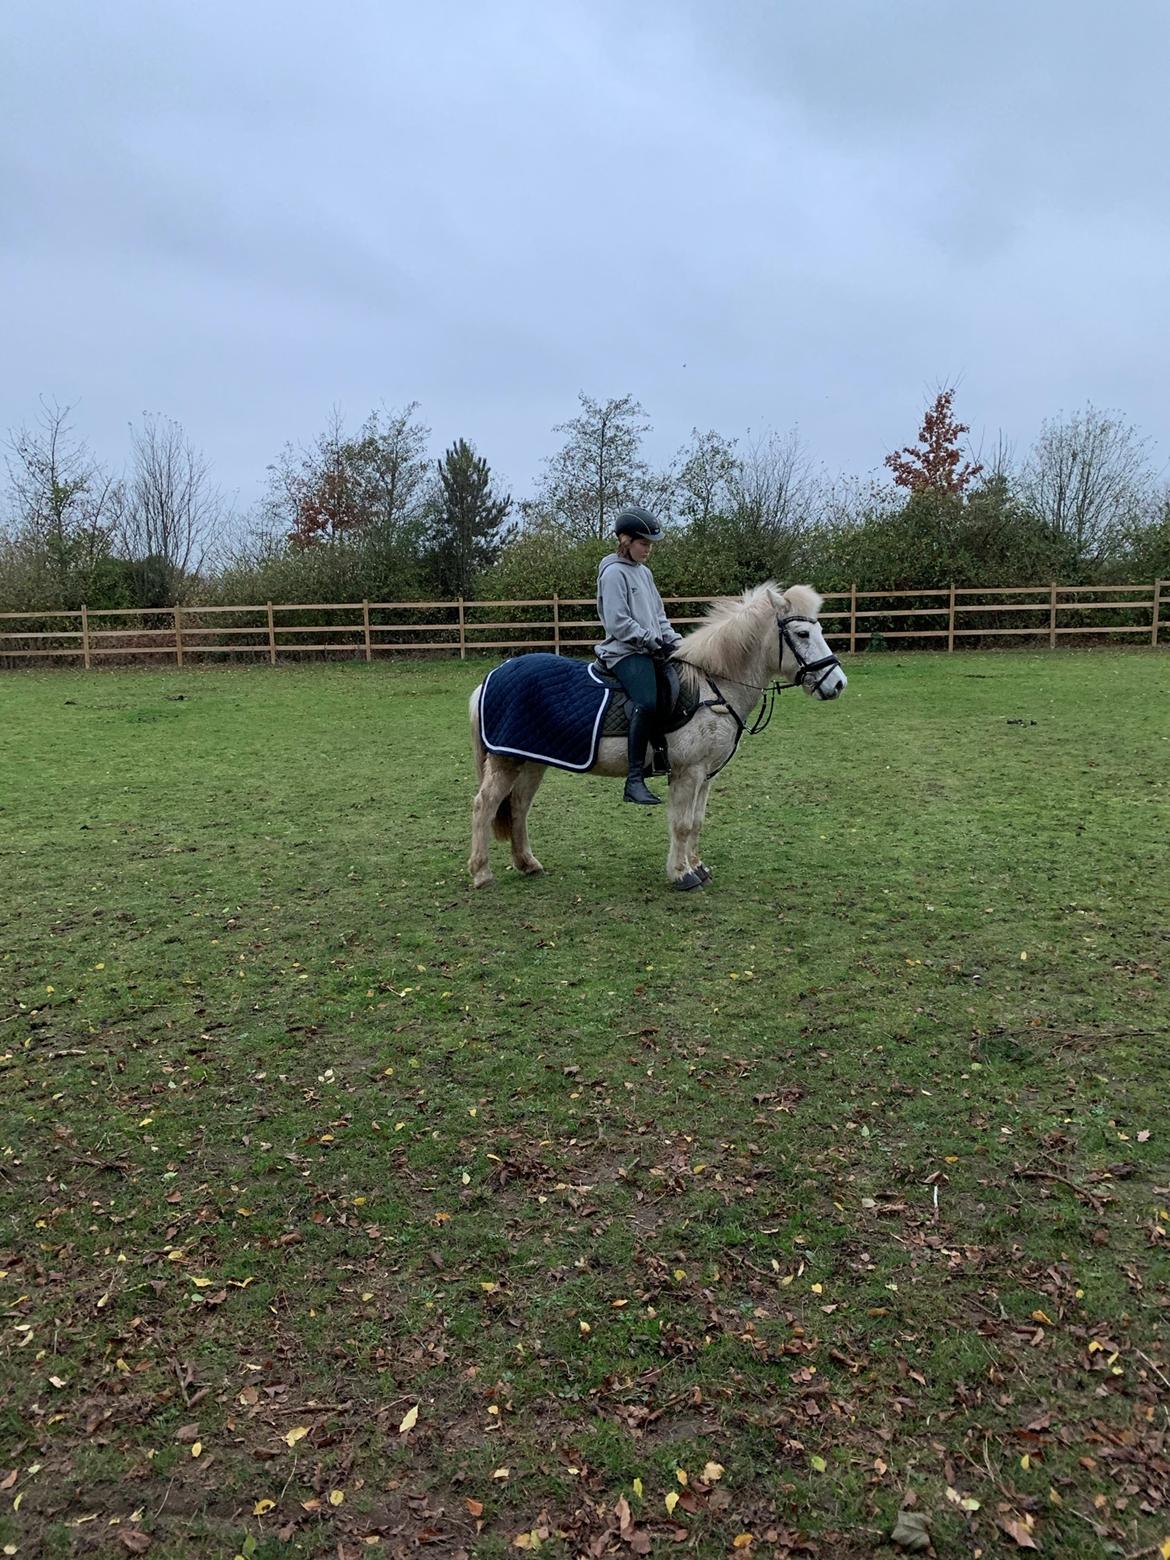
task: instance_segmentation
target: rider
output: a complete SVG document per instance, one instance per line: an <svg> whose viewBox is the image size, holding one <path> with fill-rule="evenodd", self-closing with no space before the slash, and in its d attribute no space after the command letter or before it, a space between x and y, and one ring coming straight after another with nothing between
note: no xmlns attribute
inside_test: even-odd
<svg viewBox="0 0 1170 1560"><path fill-rule="evenodd" d="M631 703L628 749L628 775L623 793L626 801L644 805L657 805L662 800L645 785L645 757L658 702L657 677L654 658L670 655L683 641L670 624L647 562L654 544L663 534L655 517L642 507L626 507L615 520L617 550L602 560L598 572L597 608L606 636L595 648L598 661L618 678Z"/></svg>

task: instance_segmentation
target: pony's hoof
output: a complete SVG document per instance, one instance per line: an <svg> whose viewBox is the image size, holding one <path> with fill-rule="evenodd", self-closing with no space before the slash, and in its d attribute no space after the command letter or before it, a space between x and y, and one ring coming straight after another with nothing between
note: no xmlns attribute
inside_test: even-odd
<svg viewBox="0 0 1170 1560"><path fill-rule="evenodd" d="M472 879L473 887L477 889L488 886L495 881L494 874L489 869L481 872L474 874Z"/></svg>
<svg viewBox="0 0 1170 1560"><path fill-rule="evenodd" d="M688 870L685 874L674 880L673 887L680 891L691 891L703 887L703 881L696 871Z"/></svg>
<svg viewBox="0 0 1170 1560"><path fill-rule="evenodd" d="M699 879L701 884L705 885L711 881L713 874L702 862L698 862L693 870L695 874Z"/></svg>
<svg viewBox="0 0 1170 1560"><path fill-rule="evenodd" d="M532 876L545 875L545 869L534 857L530 862L519 864L519 870L525 875Z"/></svg>

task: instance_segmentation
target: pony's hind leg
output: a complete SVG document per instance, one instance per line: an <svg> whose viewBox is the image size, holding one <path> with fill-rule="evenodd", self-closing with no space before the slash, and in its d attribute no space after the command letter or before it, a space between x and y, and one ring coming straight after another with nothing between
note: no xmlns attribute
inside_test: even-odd
<svg viewBox="0 0 1170 1560"><path fill-rule="evenodd" d="M472 808L472 840L468 868L475 887L485 886L494 879L489 860L490 837L494 831L500 838L512 838L512 821L510 797L517 780L517 768L489 756L484 763L482 777Z"/></svg>
<svg viewBox="0 0 1170 1560"><path fill-rule="evenodd" d="M529 841L527 822L532 801L545 773L545 766L530 763L522 766L511 794L512 822L512 857L515 868L526 875L537 875L545 870L532 852Z"/></svg>

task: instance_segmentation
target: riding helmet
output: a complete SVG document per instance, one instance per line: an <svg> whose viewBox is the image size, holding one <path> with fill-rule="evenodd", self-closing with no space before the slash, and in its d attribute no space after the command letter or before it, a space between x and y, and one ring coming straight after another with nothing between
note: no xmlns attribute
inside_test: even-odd
<svg viewBox="0 0 1170 1560"><path fill-rule="evenodd" d="M661 539L663 532L657 520L646 509L635 506L625 507L618 515L614 525L615 534L619 536L626 535L632 538L655 542Z"/></svg>

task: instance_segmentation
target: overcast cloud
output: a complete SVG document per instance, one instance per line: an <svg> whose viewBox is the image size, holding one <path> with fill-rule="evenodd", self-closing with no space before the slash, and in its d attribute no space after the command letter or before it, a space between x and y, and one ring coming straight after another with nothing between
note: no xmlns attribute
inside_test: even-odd
<svg viewBox="0 0 1170 1560"><path fill-rule="evenodd" d="M455 437L469 437L519 495L528 490L582 389L599 399L632 392L654 422L647 453L665 462L695 425L729 434L795 426L830 471L866 472L914 434L925 399L943 382L959 380L958 411L987 446L1002 432L1023 453L1044 418L1085 405L1119 408L1150 437L1160 466L1170 444L1170 179L1170 10L1162 0L988 0L962 8L937 0L825 0L817 6L769 0L504 0L314 4L18 1L3 8L0 287L4 303L0 430L34 420L40 396L77 404L74 426L110 464L123 461L126 423L148 410L177 417L243 509L254 503L282 443L311 441L336 405L354 425L373 407L418 400L438 454Z"/></svg>

